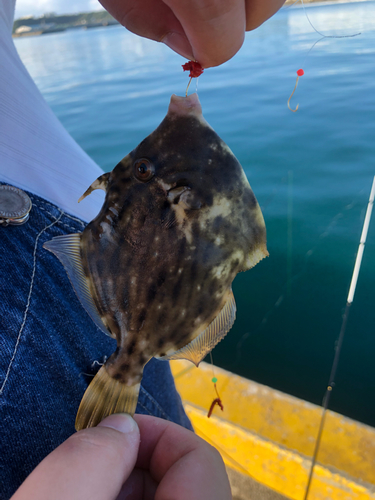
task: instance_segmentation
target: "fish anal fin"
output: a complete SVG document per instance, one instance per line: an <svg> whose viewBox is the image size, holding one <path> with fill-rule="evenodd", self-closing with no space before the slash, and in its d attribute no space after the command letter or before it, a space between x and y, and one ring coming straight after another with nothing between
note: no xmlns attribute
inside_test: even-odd
<svg viewBox="0 0 375 500"><path fill-rule="evenodd" d="M98 328L108 335L113 337L104 324L98 312L89 289L88 282L82 264L80 246L80 233L73 234L65 235L55 237L51 240L44 243L43 247L53 253L60 261L63 265L67 273L73 287L80 301Z"/></svg>
<svg viewBox="0 0 375 500"><path fill-rule="evenodd" d="M209 325L206 329L187 345L172 354L159 358L165 360L187 359L197 366L204 358L226 335L232 327L234 323L236 315L236 305L232 290L230 290L226 303L218 315Z"/></svg>
<svg viewBox="0 0 375 500"><path fill-rule="evenodd" d="M110 171L109 173L105 173L95 180L80 198L79 197L78 203L79 203L90 194L95 190L100 189L105 190L103 191L107 192L108 183L110 174Z"/></svg>
<svg viewBox="0 0 375 500"><path fill-rule="evenodd" d="M104 365L102 366L86 390L81 401L76 418L75 427L77 431L98 425L103 419L112 414L117 413L127 413L133 416L135 412L137 404L140 387L140 382L132 386L128 386L112 378L108 373Z"/></svg>

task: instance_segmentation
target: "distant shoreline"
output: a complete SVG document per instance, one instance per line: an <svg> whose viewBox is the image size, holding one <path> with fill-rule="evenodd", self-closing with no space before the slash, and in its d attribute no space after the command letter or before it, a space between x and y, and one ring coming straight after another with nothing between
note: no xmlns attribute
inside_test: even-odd
<svg viewBox="0 0 375 500"><path fill-rule="evenodd" d="M86 29L111 26L120 24L106 10L82 13L77 14L45 15L38 17L28 16L19 18L14 21L12 37L16 38L20 37L37 36L45 34L60 32L70 29ZM358 2L366 2L372 0L303 0L303 5L301 0L286 0L284 7L289 7L294 4L301 7L305 5L313 3L330 5L334 4Z"/></svg>
<svg viewBox="0 0 375 500"><path fill-rule="evenodd" d="M12 37L20 37L35 36L75 29L89 29L93 28L114 26L120 24L106 10L74 14L45 14L39 17L29 16L24 17L14 20Z"/></svg>

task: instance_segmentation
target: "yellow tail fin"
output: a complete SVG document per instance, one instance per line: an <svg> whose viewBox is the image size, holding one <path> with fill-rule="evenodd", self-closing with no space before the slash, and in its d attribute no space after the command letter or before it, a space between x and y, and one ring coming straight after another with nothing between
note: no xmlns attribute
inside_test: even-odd
<svg viewBox="0 0 375 500"><path fill-rule="evenodd" d="M127 413L133 416L136 408L140 387L139 383L133 386L127 386L109 376L109 375L104 365L96 375L84 394L79 407L76 418L75 427L77 431L89 427L93 427L100 423L104 418L114 413Z"/></svg>

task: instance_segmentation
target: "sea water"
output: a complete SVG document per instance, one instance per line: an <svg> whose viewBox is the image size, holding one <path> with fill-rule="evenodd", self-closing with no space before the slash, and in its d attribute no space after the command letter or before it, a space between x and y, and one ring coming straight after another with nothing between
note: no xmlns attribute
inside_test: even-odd
<svg viewBox="0 0 375 500"><path fill-rule="evenodd" d="M349 35L361 32L359 36L351 38L324 38L309 52L314 43L321 38L311 27L301 6L286 7L256 31L247 34L243 47L233 59L220 67L207 70L198 82L198 91L206 119L231 148L242 164L262 208L267 225L269 257L252 270L237 277L233 286L238 308L237 320L232 330L213 352L214 363L239 374L319 404L326 389L351 277L372 179L375 173L375 2L308 5L305 10L316 29L326 35ZM19 54L52 109L77 142L107 172L158 125L164 116L172 93L184 94L189 79L180 66L186 61L161 44L140 38L119 26L92 30L74 30L43 36L15 40ZM330 408L375 426L375 216L369 231L356 294L351 310L334 391ZM305 72L291 101L291 106L300 105L297 114L288 110L287 100L293 89L297 70L302 67Z"/></svg>

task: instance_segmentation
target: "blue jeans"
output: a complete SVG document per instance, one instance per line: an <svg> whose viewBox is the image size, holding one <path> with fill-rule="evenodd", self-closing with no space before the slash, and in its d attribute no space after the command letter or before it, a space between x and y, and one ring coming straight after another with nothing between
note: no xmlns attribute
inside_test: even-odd
<svg viewBox="0 0 375 500"><path fill-rule="evenodd" d="M105 357L110 356L116 347L116 342L102 333L94 324L81 305L60 262L49 252L42 248L43 243L55 236L82 231L85 225L81 220L62 212L59 208L36 196L29 193L33 205L28 222L21 226L0 227L0 406L0 500L8 499L40 461L74 432L75 417L80 401L89 382L98 370ZM152 359L145 367L136 413L155 415L191 429L191 425L184 411L171 374L168 362Z"/></svg>

